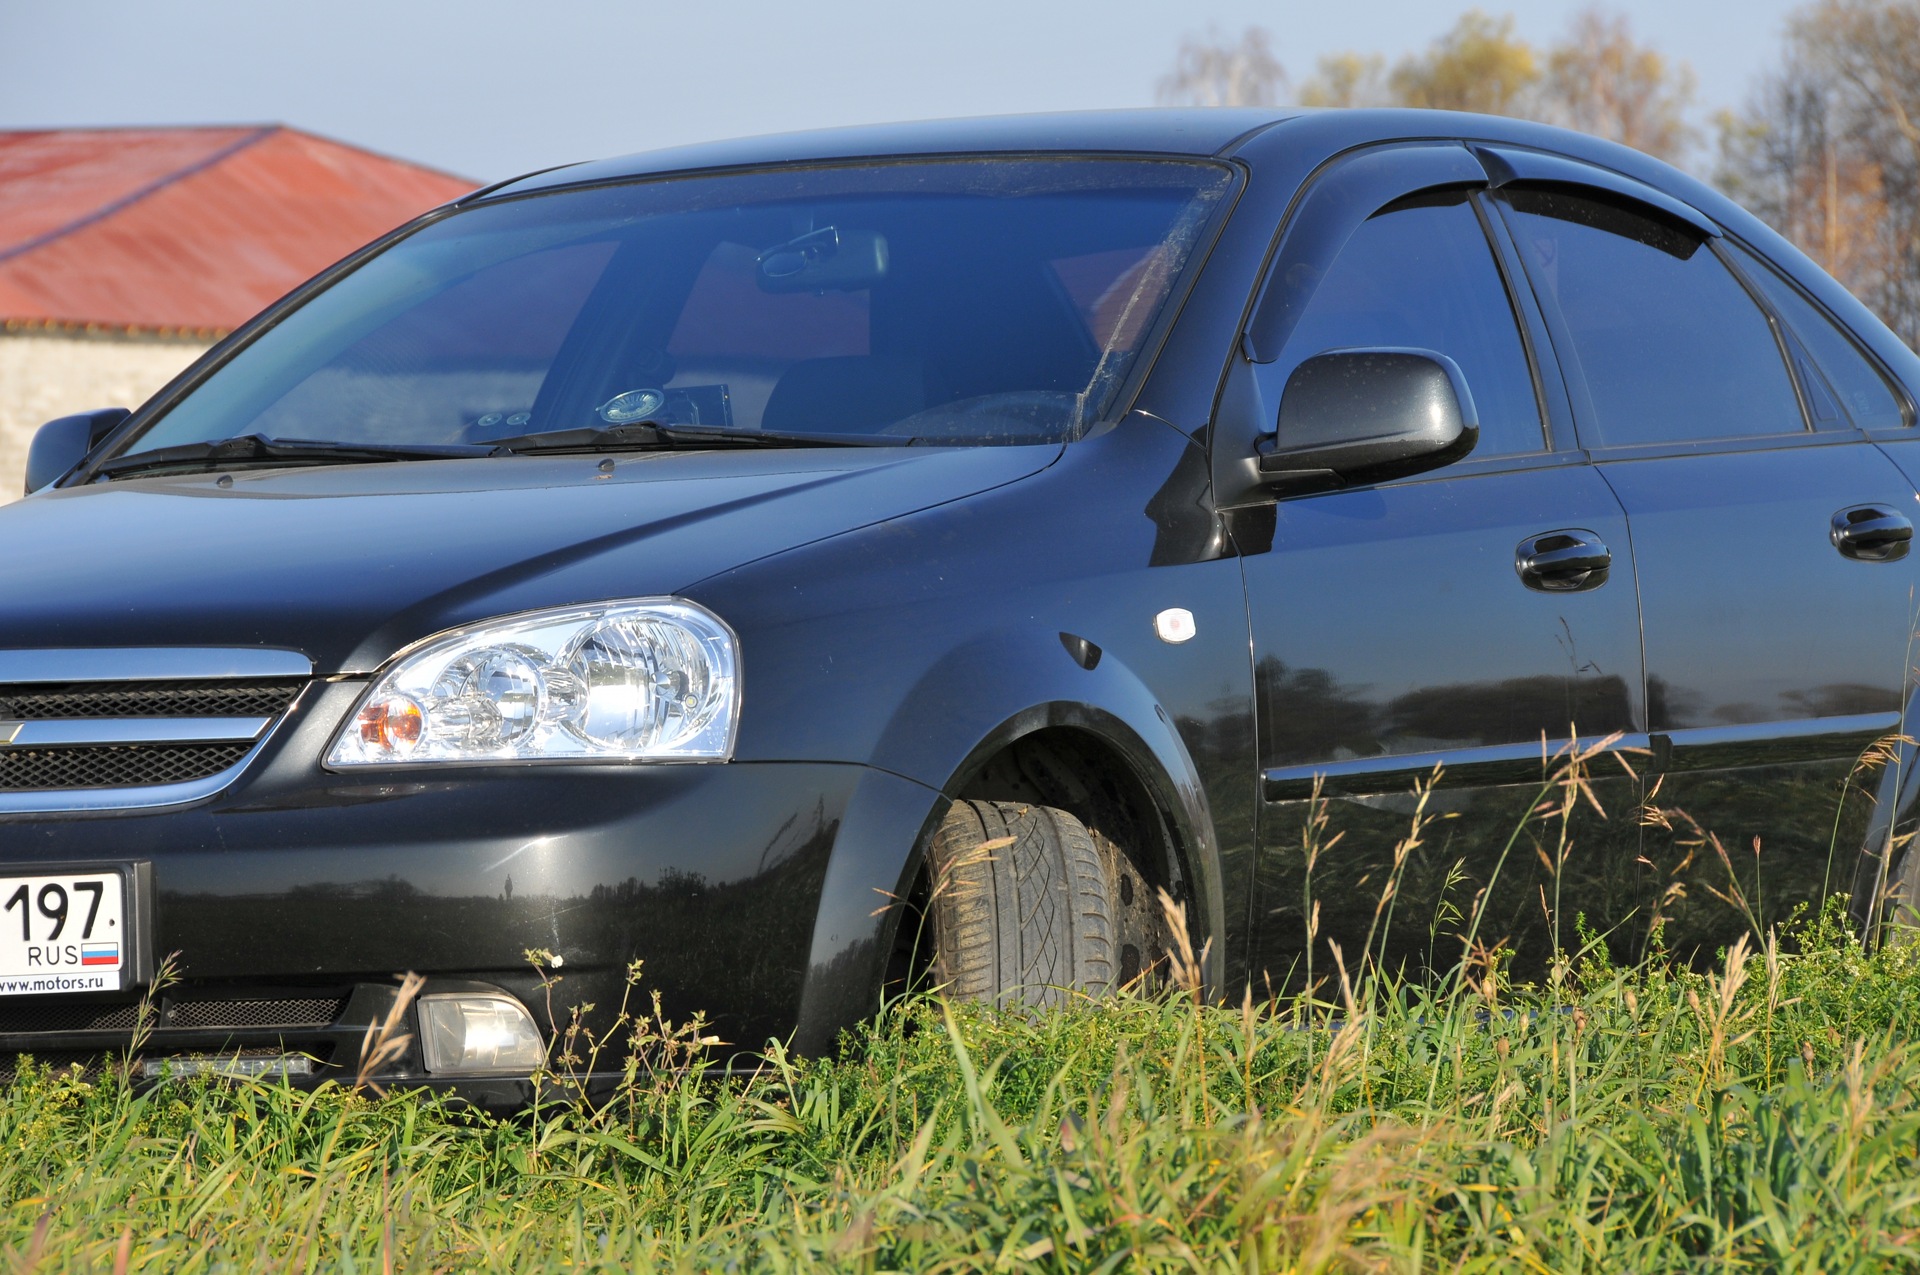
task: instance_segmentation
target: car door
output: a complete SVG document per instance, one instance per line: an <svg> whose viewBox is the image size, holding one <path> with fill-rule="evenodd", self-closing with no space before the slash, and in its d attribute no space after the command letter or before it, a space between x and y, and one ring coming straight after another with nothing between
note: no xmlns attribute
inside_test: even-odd
<svg viewBox="0 0 1920 1275"><path fill-rule="evenodd" d="M1783 271L1745 246L1726 245L1748 281L1762 295L1788 333L1796 370L1807 389L1808 406L1817 424L1852 425L1866 433L1920 491L1920 441L1914 428L1916 414L1909 390L1879 360L1866 343ZM1879 776L1862 776L1861 787L1874 790L1874 808L1858 847L1861 851L1851 885L1854 915L1869 923L1881 913L1875 903L1892 890L1913 899L1914 834L1920 830L1920 749L1909 743L1892 750L1900 764L1882 767ZM1901 735L1913 736L1914 667L1910 655ZM1883 327L1878 335L1905 356L1910 375L1919 362ZM1850 840L1836 845L1836 860L1855 847ZM1835 863L1833 886L1845 884L1842 865Z"/></svg>
<svg viewBox="0 0 1920 1275"><path fill-rule="evenodd" d="M1289 225L1224 398L1215 436L1217 483L1231 503L1241 420L1270 431L1282 388L1301 361L1329 350L1360 346L1412 347L1445 354L1464 372L1481 430L1473 453L1438 471L1372 486L1288 497L1247 489L1233 515L1249 600L1263 797L1251 919L1253 977L1276 986L1332 971L1332 944L1351 969L1367 946L1390 965L1411 968L1455 962L1469 930L1489 948L1512 946L1537 968L1549 948L1551 920L1539 905L1552 889L1531 841L1539 826L1510 841L1538 800L1544 759L1571 738L1638 732L1642 714L1638 617L1624 517L1608 486L1576 450L1557 377L1539 377L1529 349L1545 340L1536 314L1516 307L1477 192L1485 174L1463 147L1402 147L1360 157L1320 178ZM1596 924L1624 922L1638 902L1634 780L1608 766L1598 792L1621 816L1586 829L1570 870ZM1443 767L1424 842L1395 862L1415 804L1411 790ZM1611 570L1591 566L1611 550Z"/></svg>
<svg viewBox="0 0 1920 1275"><path fill-rule="evenodd" d="M1667 811L1645 849L1660 878L1667 948L1682 957L1708 957L1755 921L1768 925L1831 889L1848 889L1867 801L1844 800L1849 778L1870 743L1898 729L1913 626L1912 485L1838 407L1752 272L1764 268L1693 210L1619 179L1558 160L1511 153L1497 201L1548 320L1583 442L1626 511L1641 599L1648 723L1658 781L1651 804Z"/></svg>

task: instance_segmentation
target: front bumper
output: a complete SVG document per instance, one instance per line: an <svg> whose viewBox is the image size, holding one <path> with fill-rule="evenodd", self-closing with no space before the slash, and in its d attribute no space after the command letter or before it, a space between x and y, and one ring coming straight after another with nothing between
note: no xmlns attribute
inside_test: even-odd
<svg viewBox="0 0 1920 1275"><path fill-rule="evenodd" d="M238 782L196 806L147 811L16 815L0 818L0 861L13 870L44 864L147 862L153 866L153 959L172 958L181 982L164 994L170 1003L337 1000L340 1011L324 1024L223 1024L177 1029L167 1008L145 1048L160 1053L281 1048L322 1057L315 1078L354 1076L366 1025L383 1013L398 975L416 971L436 986L475 982L513 992L543 1027L564 1026L573 1005L594 1004L593 1022L606 1023L621 1001L630 962L644 962L636 1009L658 991L669 1019L704 1014L718 1038L751 1052L775 1036L823 1045L877 996L884 963L880 891L894 890L939 794L886 772L848 764L534 765L329 774L315 761L365 683L316 683ZM21 1051L56 1060L124 1048L124 1031L63 1028L26 1031L35 1003L79 998L0 999L0 1067ZM380 1072L382 1084L458 1079L425 1075L416 1048ZM561 981L547 993L526 955L532 949L553 954ZM477 1090L505 1096L520 1083L489 1078ZM81 1001L110 1009L134 995Z"/></svg>

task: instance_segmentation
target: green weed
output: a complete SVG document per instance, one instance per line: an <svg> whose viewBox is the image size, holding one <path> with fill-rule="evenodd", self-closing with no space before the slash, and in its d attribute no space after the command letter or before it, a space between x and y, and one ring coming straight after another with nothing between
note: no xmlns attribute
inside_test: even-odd
<svg viewBox="0 0 1920 1275"><path fill-rule="evenodd" d="M829 1058L799 1059L773 1043L755 1074L728 1074L710 1063L703 1026L620 1005L613 1039L594 1039L577 1013L558 1024L554 1062L539 1084L555 1100L524 1120L495 1121L429 1095L199 1078L138 1091L118 1069L87 1076L25 1066L0 1106L0 1262L17 1271L1237 1271L1876 1271L1920 1268L1920 1058L1910 1046L1920 999L1920 945L1861 946L1840 898L1782 928L1761 928L1726 849L1704 831L1699 842L1724 868L1723 900L1754 922L1713 968L1694 970L1651 954L1623 966L1580 918L1541 982L1518 985L1482 930L1484 892L1435 914L1426 943L1459 953L1447 977L1409 977L1367 947L1267 1002L1208 1003L1173 900L1176 959L1164 990L1045 1011L996 1011L919 994L894 1003ZM1532 850L1557 889L1590 752L1567 755L1497 863ZM1425 798L1438 776L1418 793L1411 828L1373 917L1390 927L1401 867L1431 826ZM630 1063L612 1100L577 1101L607 1049ZM542 953L532 953L551 996L565 991ZM392 1033L369 1034L369 1058Z"/></svg>
<svg viewBox="0 0 1920 1275"><path fill-rule="evenodd" d="M1920 996L1920 956L1908 945L1863 952L1837 902L1781 943L1737 947L1714 972L1613 967L1594 943L1552 996L1526 986L1432 988L1370 975L1348 982L1351 1001L1303 1020L1297 1005L1212 1006L1180 993L1028 1014L915 999L897 1005L830 1059L800 1060L772 1047L760 1074L728 1077L682 1057L672 1083L635 1083L612 1105L552 1108L538 1120L491 1121L430 1097L199 1080L136 1093L121 1082L25 1068L0 1108L0 1259L19 1270L1237 1270L1880 1270L1920 1265L1920 1063L1908 1045Z"/></svg>

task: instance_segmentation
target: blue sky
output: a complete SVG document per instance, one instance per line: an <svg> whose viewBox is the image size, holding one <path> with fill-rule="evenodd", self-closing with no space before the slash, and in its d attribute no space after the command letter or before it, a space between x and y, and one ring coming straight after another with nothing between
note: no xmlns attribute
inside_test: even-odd
<svg viewBox="0 0 1920 1275"><path fill-rule="evenodd" d="M1297 79L1324 53L1352 49L1394 56L1419 47L1452 24L1465 5L1404 0L1350 0L1339 4L1236 0L973 0L936 6L909 0L800 0L662 4L644 0L384 0L336 0L299 6L241 0L0 0L0 127L280 121L485 180L568 161L713 138L864 122L1024 111L1148 105L1184 34L1265 25ZM1703 112L1740 103L1753 76L1773 62L1791 0L1621 0L1638 34L1697 71ZM1544 43L1558 34L1581 0L1481 5L1515 15L1525 38Z"/></svg>

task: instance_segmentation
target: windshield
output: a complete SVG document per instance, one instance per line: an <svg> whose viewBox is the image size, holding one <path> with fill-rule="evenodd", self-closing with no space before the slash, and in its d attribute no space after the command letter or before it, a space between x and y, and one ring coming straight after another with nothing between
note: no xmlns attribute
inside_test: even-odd
<svg viewBox="0 0 1920 1275"><path fill-rule="evenodd" d="M938 443L1025 443L1073 440L1107 409L1231 182L1224 167L1177 161L994 158L686 177L532 196L473 208L429 225L368 260L263 333L118 452L122 455L240 437L379 445L464 444L645 424Z"/></svg>

